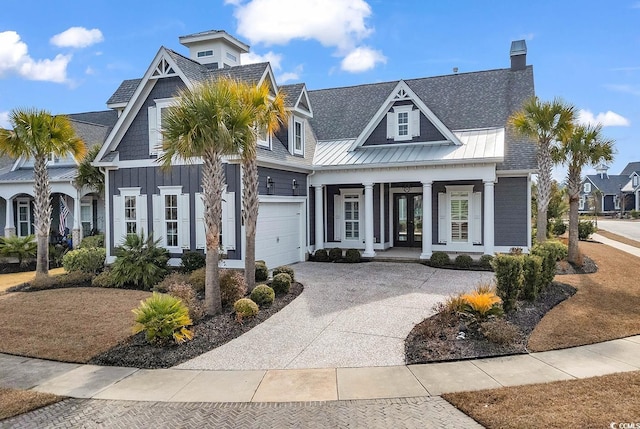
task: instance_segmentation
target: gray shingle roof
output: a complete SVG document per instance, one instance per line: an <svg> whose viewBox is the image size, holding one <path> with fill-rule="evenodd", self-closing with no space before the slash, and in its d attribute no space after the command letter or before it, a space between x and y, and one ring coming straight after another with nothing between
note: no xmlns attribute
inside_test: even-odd
<svg viewBox="0 0 640 429"><path fill-rule="evenodd" d="M130 100L142 79L138 78L139 79L134 79L124 80L116 90L112 96L107 100L107 105L113 104L117 104L126 103Z"/></svg>
<svg viewBox="0 0 640 429"><path fill-rule="evenodd" d="M279 86L279 92L283 95L285 107L293 107L298 99L304 87L304 83L296 83L298 84L283 85Z"/></svg>
<svg viewBox="0 0 640 429"><path fill-rule="evenodd" d="M588 175L586 176L599 190L605 194L617 194L620 192L620 188L625 186L629 181L629 177L626 175L604 175L603 178L598 174L594 175Z"/></svg>
<svg viewBox="0 0 640 429"><path fill-rule="evenodd" d="M109 127L113 127L117 121L118 117L117 112L113 110L105 110L103 111L89 112L70 114L65 115L71 120L84 122L92 124L101 125Z"/></svg>
<svg viewBox="0 0 640 429"><path fill-rule="evenodd" d="M640 172L640 162L630 162L626 166L621 173L621 175L628 177L633 173L636 172Z"/></svg>

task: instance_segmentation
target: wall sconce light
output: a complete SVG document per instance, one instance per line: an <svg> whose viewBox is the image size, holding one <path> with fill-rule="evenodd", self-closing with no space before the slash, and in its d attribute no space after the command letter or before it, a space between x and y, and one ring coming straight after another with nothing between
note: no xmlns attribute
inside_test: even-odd
<svg viewBox="0 0 640 429"><path fill-rule="evenodd" d="M292 185L293 195L298 195L298 184L296 180L297 179L292 179Z"/></svg>
<svg viewBox="0 0 640 429"><path fill-rule="evenodd" d="M274 192L274 180L269 176L267 176L266 185L268 194L273 194Z"/></svg>

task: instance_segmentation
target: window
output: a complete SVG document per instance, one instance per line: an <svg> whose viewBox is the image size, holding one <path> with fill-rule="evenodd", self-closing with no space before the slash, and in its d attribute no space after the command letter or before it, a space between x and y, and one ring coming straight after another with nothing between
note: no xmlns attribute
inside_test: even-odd
<svg viewBox="0 0 640 429"><path fill-rule="evenodd" d="M93 227L93 208L92 201L81 201L81 221L83 236L89 236Z"/></svg>
<svg viewBox="0 0 640 429"><path fill-rule="evenodd" d="M397 141L405 141L409 140L420 135L420 112L418 109L414 109L414 105L400 105L395 107L387 113L387 139Z"/></svg>
<svg viewBox="0 0 640 429"><path fill-rule="evenodd" d="M156 100L154 105L148 107L149 140L149 154L158 156L162 154L162 145L163 141L162 130L162 125L163 119L165 119L170 107L174 104L174 99L160 99Z"/></svg>
<svg viewBox="0 0 640 429"><path fill-rule="evenodd" d="M129 195L124 197L124 212L125 228L125 232L127 235L132 234L137 234L137 214L136 210L137 206L137 197Z"/></svg>
<svg viewBox="0 0 640 429"><path fill-rule="evenodd" d="M457 192L451 192L450 197L450 208L451 230L451 238L452 242L469 242L469 192L455 191Z"/></svg>
<svg viewBox="0 0 640 429"><path fill-rule="evenodd" d="M17 221L18 219L17 235L20 237L27 237L30 233L30 227L31 223L30 216L30 204L29 200L25 199L17 200Z"/></svg>
<svg viewBox="0 0 640 429"><path fill-rule="evenodd" d="M266 128L262 128L264 129L259 130L257 134L257 142L258 146L266 148L271 149L271 136L267 133Z"/></svg>
<svg viewBox="0 0 640 429"><path fill-rule="evenodd" d="M344 227L345 235L344 233L345 240L359 240L360 236L360 230L359 207L360 199L359 195L352 195L344 195Z"/></svg>
<svg viewBox="0 0 640 429"><path fill-rule="evenodd" d="M304 123L296 119L294 121L294 154L304 155Z"/></svg>
<svg viewBox="0 0 640 429"><path fill-rule="evenodd" d="M237 57L229 52L226 52L226 55L227 59L234 61L232 62L237 62Z"/></svg>
<svg viewBox="0 0 640 429"><path fill-rule="evenodd" d="M584 210L585 208L585 198L584 196L580 196L579 201L579 210Z"/></svg>
<svg viewBox="0 0 640 429"><path fill-rule="evenodd" d="M190 223L189 194L182 194L182 186L179 185L175 186L158 186L159 194L152 195L153 211L153 238L160 241L160 245L166 248L172 253L176 253L191 246L190 227Z"/></svg>
<svg viewBox="0 0 640 429"><path fill-rule="evenodd" d="M211 50L207 50L205 51L201 51L197 52L197 57L199 58L213 56L213 51Z"/></svg>
<svg viewBox="0 0 640 429"><path fill-rule="evenodd" d="M587 182L585 182L583 187L584 193L590 193L591 191L591 183Z"/></svg>
<svg viewBox="0 0 640 429"><path fill-rule="evenodd" d="M619 195L614 195L614 199L613 197L614 203L614 209L619 210L620 208L620 199Z"/></svg>
<svg viewBox="0 0 640 429"><path fill-rule="evenodd" d="M638 176L636 175L634 175L632 180L633 186L634 187L638 186Z"/></svg>
<svg viewBox="0 0 640 429"><path fill-rule="evenodd" d="M178 247L178 195L174 194L164 195L164 213L165 235L165 240L167 247Z"/></svg>
<svg viewBox="0 0 640 429"><path fill-rule="evenodd" d="M397 137L407 137L409 134L409 111L404 111L402 112L398 112L397 117L397 122L398 126L397 133Z"/></svg>
<svg viewBox="0 0 640 429"><path fill-rule="evenodd" d="M113 229L114 243L117 246L121 244L127 235L132 234L139 234L147 232L147 195L140 195L141 187L128 187L126 188L118 188L119 195L113 195L113 220L112 225Z"/></svg>

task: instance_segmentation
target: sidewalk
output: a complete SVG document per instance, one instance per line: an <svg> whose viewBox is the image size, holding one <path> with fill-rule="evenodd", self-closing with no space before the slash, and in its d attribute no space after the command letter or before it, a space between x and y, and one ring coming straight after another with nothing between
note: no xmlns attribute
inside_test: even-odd
<svg viewBox="0 0 640 429"><path fill-rule="evenodd" d="M593 233L591 239L601 243L618 249L635 256L640 257L640 248L635 247L610 239L596 233Z"/></svg>
<svg viewBox="0 0 640 429"><path fill-rule="evenodd" d="M296 402L402 398L436 396L446 393L592 377L614 373L640 370L640 335L601 343L561 350L504 357L420 365L356 368L334 368L243 371L212 371L169 369L147 370L142 369L61 363L0 354L0 387L28 389L76 398L164 402Z"/></svg>

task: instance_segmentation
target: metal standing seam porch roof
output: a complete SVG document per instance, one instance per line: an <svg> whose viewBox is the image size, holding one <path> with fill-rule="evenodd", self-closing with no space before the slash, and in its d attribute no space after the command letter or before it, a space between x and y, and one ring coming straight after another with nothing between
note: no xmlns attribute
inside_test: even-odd
<svg viewBox="0 0 640 429"><path fill-rule="evenodd" d="M356 139L351 139L328 141L318 141L312 166L319 168L398 165L423 164L435 164L463 162L502 162L504 154L505 128L486 128L484 129L463 130L453 131L463 144L459 146L451 144L401 144L390 146L364 146L352 151L348 150Z"/></svg>

